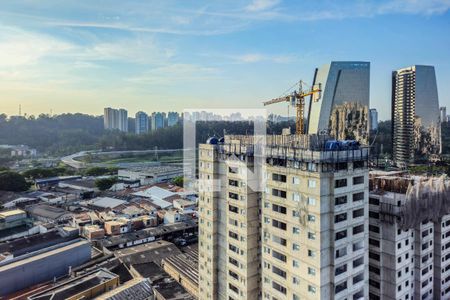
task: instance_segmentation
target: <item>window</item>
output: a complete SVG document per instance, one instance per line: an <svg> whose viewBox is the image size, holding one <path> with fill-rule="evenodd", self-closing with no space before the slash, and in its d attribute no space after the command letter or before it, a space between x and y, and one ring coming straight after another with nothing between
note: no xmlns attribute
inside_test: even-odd
<svg viewBox="0 0 450 300"><path fill-rule="evenodd" d="M316 275L316 270L314 268L308 267L308 274L314 276Z"/></svg>
<svg viewBox="0 0 450 300"><path fill-rule="evenodd" d="M239 195L235 193L229 192L229 198L236 200L240 199L239 198Z"/></svg>
<svg viewBox="0 0 450 300"><path fill-rule="evenodd" d="M272 287L276 290L282 293L282 294L286 294L286 288L277 283L278 282L272 281Z"/></svg>
<svg viewBox="0 0 450 300"><path fill-rule="evenodd" d="M363 224L353 227L353 235L356 235L360 233L364 232L364 224Z"/></svg>
<svg viewBox="0 0 450 300"><path fill-rule="evenodd" d="M314 233L310 232L308 232L308 239L312 240L316 240L314 239L316 238Z"/></svg>
<svg viewBox="0 0 450 300"><path fill-rule="evenodd" d="M279 275L281 277L286 278L286 272L282 270L275 266L272 266L272 272L275 274Z"/></svg>
<svg viewBox="0 0 450 300"><path fill-rule="evenodd" d="M358 177L353 177L353 185L362 184L364 183L364 176L356 176Z"/></svg>
<svg viewBox="0 0 450 300"><path fill-rule="evenodd" d="M341 283L337 285L336 284L335 290L335 294L337 294L347 289L347 281L345 281Z"/></svg>
<svg viewBox="0 0 450 300"><path fill-rule="evenodd" d="M353 194L353 202L362 201L364 200L364 192L359 192L361 193L357 193Z"/></svg>
<svg viewBox="0 0 450 300"><path fill-rule="evenodd" d="M275 196L283 198L286 198L286 191L276 189L272 189L272 195Z"/></svg>
<svg viewBox="0 0 450 300"><path fill-rule="evenodd" d="M231 290L237 294L239 294L239 289L232 284L230 282L229 285L230 290Z"/></svg>
<svg viewBox="0 0 450 300"><path fill-rule="evenodd" d="M347 179L343 178L345 179L339 179L335 180L335 188L337 188L346 187L347 185Z"/></svg>
<svg viewBox="0 0 450 300"><path fill-rule="evenodd" d="M294 251L299 251L300 249L300 245L299 245L295 243L293 243L292 247Z"/></svg>
<svg viewBox="0 0 450 300"><path fill-rule="evenodd" d="M308 187L311 188L315 188L316 186L316 181L314 180L309 179L308 182Z"/></svg>
<svg viewBox="0 0 450 300"><path fill-rule="evenodd" d="M297 202L300 201L300 194L296 193L293 193L292 196L292 200Z"/></svg>
<svg viewBox="0 0 450 300"><path fill-rule="evenodd" d="M275 235L273 235L272 238L273 242L277 243L283 246L286 246L287 244L287 240L283 238L279 237Z"/></svg>
<svg viewBox="0 0 450 300"><path fill-rule="evenodd" d="M308 292L311 292L309 293L315 294L316 292L316 288L314 286L308 285Z"/></svg>
<svg viewBox="0 0 450 300"><path fill-rule="evenodd" d="M300 267L300 265L299 261L298 261L294 259L293 262L293 267L298 268Z"/></svg>
<svg viewBox="0 0 450 300"><path fill-rule="evenodd" d="M343 230L338 232L335 234L335 239L336 241L347 237L347 230Z"/></svg>
<svg viewBox="0 0 450 300"><path fill-rule="evenodd" d="M380 241L378 240L374 240L376 239L369 238L369 244L376 247L380 247Z"/></svg>
<svg viewBox="0 0 450 300"><path fill-rule="evenodd" d="M286 230L286 223L273 219L272 222L272 226L278 228L282 230Z"/></svg>
<svg viewBox="0 0 450 300"><path fill-rule="evenodd" d="M380 261L380 255L378 254L373 252L369 252L369 258L377 261Z"/></svg>
<svg viewBox="0 0 450 300"><path fill-rule="evenodd" d="M339 258L345 256L347 253L347 248L345 247L341 248L336 250L336 258Z"/></svg>
<svg viewBox="0 0 450 300"><path fill-rule="evenodd" d="M335 221L333 222L337 223L342 222L346 220L347 220L347 213L340 213L342 214L335 215Z"/></svg>
<svg viewBox="0 0 450 300"><path fill-rule="evenodd" d="M346 195L344 196L336 197L335 199L335 203L336 207L338 205L342 205L347 203L347 197Z"/></svg>
<svg viewBox="0 0 450 300"><path fill-rule="evenodd" d="M308 256L311 257L315 257L316 256L315 251L308 249Z"/></svg>
<svg viewBox="0 0 450 300"><path fill-rule="evenodd" d="M286 262L286 256L274 250L272 252L272 256L277 259L283 262Z"/></svg>
<svg viewBox="0 0 450 300"><path fill-rule="evenodd" d="M238 234L235 233L231 231L229 231L229 237L233 238L234 239L239 240L239 238Z"/></svg>
<svg viewBox="0 0 450 300"><path fill-rule="evenodd" d="M315 222L316 219L314 215L308 214L308 221L311 222Z"/></svg>
<svg viewBox="0 0 450 300"><path fill-rule="evenodd" d="M373 212L374 211L369 211L369 216L370 218L379 219L379 213Z"/></svg>
<svg viewBox="0 0 450 300"><path fill-rule="evenodd" d="M239 211L238 207L230 205L229 206L229 211L235 213L239 213Z"/></svg>
<svg viewBox="0 0 450 300"><path fill-rule="evenodd" d="M300 184L300 180L299 177L294 176L292 179L292 183L295 184Z"/></svg>
<svg viewBox="0 0 450 300"><path fill-rule="evenodd" d="M272 204L272 209L275 213L276 212L283 214L286 214L286 207L275 204Z"/></svg>
<svg viewBox="0 0 450 300"><path fill-rule="evenodd" d="M379 206L379 199L375 198L369 198L369 204Z"/></svg>
<svg viewBox="0 0 450 300"><path fill-rule="evenodd" d="M353 285L354 285L364 280L364 273L361 273L353 277Z"/></svg>
<svg viewBox="0 0 450 300"><path fill-rule="evenodd" d="M300 234L300 229L297 227L293 227L293 233L296 234Z"/></svg>
<svg viewBox="0 0 450 300"><path fill-rule="evenodd" d="M338 266L335 270L335 276L337 276L346 272L347 270L347 264L343 264L345 265Z"/></svg>
<svg viewBox="0 0 450 300"><path fill-rule="evenodd" d="M285 183L286 181L286 176L284 175L273 173L272 176L272 180L275 181L281 182Z"/></svg>
<svg viewBox="0 0 450 300"><path fill-rule="evenodd" d="M353 245L353 251L357 251L364 248L364 241L360 240L362 241L355 242Z"/></svg>
<svg viewBox="0 0 450 300"><path fill-rule="evenodd" d="M371 231L375 233L379 233L380 231L379 227L374 225L369 225L369 231Z"/></svg>
<svg viewBox="0 0 450 300"><path fill-rule="evenodd" d="M352 216L354 217L352 218L356 218L364 216L364 208L360 208L362 209L353 210Z"/></svg>
<svg viewBox="0 0 450 300"><path fill-rule="evenodd" d="M353 262L353 268L356 268L363 264L364 264L364 257L362 257L355 259Z"/></svg>
<svg viewBox="0 0 450 300"><path fill-rule="evenodd" d="M308 197L308 205L315 206L316 204L316 200L313 198Z"/></svg>

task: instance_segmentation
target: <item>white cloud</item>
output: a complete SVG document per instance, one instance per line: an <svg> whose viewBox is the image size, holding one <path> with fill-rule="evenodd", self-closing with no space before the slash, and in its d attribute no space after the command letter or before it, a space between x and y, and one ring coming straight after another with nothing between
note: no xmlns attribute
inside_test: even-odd
<svg viewBox="0 0 450 300"><path fill-rule="evenodd" d="M247 54L235 56L229 56L229 57L238 62L243 63L253 63L264 62L283 63L287 63L291 62L295 60L295 57L291 55L269 55L258 53L249 53L251 54Z"/></svg>
<svg viewBox="0 0 450 300"><path fill-rule="evenodd" d="M257 12L267 10L273 8L281 2L280 0L253 0L246 8L246 10L254 12Z"/></svg>

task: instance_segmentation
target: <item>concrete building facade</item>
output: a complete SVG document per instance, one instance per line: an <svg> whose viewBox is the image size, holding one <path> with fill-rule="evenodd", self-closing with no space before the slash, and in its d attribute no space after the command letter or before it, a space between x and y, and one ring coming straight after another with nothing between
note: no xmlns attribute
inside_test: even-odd
<svg viewBox="0 0 450 300"><path fill-rule="evenodd" d="M136 113L135 118L135 133L138 134L144 134L148 132L149 130L149 118L147 114L144 112L140 111Z"/></svg>
<svg viewBox="0 0 450 300"><path fill-rule="evenodd" d="M310 136L272 136L267 143L263 176L265 190L261 191L252 191L249 173L245 170L254 168L253 144L248 136L226 136L223 144L201 144L199 151L199 299L364 299L368 297L367 239L368 219L368 171L367 167L368 149L363 147L356 150L324 151L319 142L313 142Z"/></svg>

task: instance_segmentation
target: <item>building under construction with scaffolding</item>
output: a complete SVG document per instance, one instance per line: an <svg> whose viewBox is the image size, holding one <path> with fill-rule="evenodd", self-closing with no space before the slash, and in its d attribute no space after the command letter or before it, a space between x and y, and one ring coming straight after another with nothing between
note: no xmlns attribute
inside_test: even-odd
<svg viewBox="0 0 450 300"><path fill-rule="evenodd" d="M199 146L199 299L368 299L368 197L369 193L368 168L369 148L346 142L329 141L329 137L313 135L278 135L265 137L251 136L226 136L222 139L211 139Z"/></svg>
<svg viewBox="0 0 450 300"><path fill-rule="evenodd" d="M372 171L370 175L369 218L369 278L370 299L450 299L450 181L445 177L410 176L401 172L394 172Z"/></svg>

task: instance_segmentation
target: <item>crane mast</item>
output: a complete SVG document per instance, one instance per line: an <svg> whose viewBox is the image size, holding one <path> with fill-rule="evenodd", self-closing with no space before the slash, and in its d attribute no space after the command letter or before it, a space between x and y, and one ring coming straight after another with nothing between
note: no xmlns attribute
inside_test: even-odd
<svg viewBox="0 0 450 300"><path fill-rule="evenodd" d="M299 88L298 92L294 90L294 92L290 95L277 98L267 101L263 102L264 106L265 106L277 103L286 102L290 102L290 104L296 108L296 134L303 134L305 129L304 122L305 98L309 96L313 96L313 101L316 102L320 100L321 85L319 84L317 88L313 87L311 89L305 90L303 88L304 82L300 80L299 84ZM315 94L318 94L318 97L314 97Z"/></svg>

